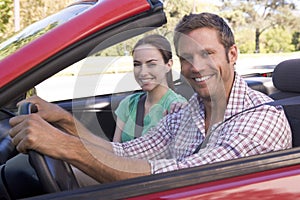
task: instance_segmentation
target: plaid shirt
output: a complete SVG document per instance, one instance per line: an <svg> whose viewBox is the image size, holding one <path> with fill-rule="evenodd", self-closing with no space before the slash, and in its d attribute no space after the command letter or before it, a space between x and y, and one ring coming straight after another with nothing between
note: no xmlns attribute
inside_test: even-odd
<svg viewBox="0 0 300 200"><path fill-rule="evenodd" d="M122 143L112 143L115 154L120 156L144 159L148 159L151 166L151 173L154 174L190 167L254 155L274 151L290 148L292 147L291 131L282 107L277 107L265 105L245 111L247 109L263 103L273 101L269 97L248 87L246 83L236 74L234 83L224 117L224 122L213 125L207 145L196 153L194 153L197 148L205 139L205 120L204 106L202 101L195 93L191 98L188 105L176 113L170 114L163 118L156 127L152 129L144 136L128 142Z"/></svg>

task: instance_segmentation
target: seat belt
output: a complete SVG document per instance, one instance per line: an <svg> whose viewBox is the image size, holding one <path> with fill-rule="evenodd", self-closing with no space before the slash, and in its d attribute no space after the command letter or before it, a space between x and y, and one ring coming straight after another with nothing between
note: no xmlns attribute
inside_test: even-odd
<svg viewBox="0 0 300 200"><path fill-rule="evenodd" d="M136 113L136 122L135 126L134 139L135 139L141 136L142 134L144 122L144 118L145 108L144 108L146 97L146 93L145 93L141 95L138 102Z"/></svg>
<svg viewBox="0 0 300 200"><path fill-rule="evenodd" d="M203 141L196 149L193 154L198 153L200 150L201 149L205 148L211 135L211 131L212 132L218 128L220 126L231 119L241 114L250 110L255 109L259 107L264 105L277 106L287 106L296 105L300 105L300 94L299 96L291 97L277 100L260 104L256 106L246 109L240 112L233 115L226 119L214 128L214 130L210 131Z"/></svg>

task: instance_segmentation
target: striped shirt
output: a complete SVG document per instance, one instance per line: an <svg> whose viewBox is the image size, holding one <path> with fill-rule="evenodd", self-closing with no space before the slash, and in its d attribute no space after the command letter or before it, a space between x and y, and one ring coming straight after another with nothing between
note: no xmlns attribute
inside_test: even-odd
<svg viewBox="0 0 300 200"><path fill-rule="evenodd" d="M263 105L254 109L246 110L257 105L272 101L269 97L248 87L246 83L239 75L235 75L235 79L228 103L222 123L215 124L211 130L209 139L205 147L200 149L196 154L195 151L205 138L205 121L204 104L197 94L194 94L189 101L189 104L178 112L168 115L161 120L156 127L151 129L147 135L125 143L112 143L115 154L120 156L144 159L147 159L151 167L151 173L154 174L211 163L249 156L274 151L291 148L292 147L291 130L281 105L276 107L267 105Z"/></svg>

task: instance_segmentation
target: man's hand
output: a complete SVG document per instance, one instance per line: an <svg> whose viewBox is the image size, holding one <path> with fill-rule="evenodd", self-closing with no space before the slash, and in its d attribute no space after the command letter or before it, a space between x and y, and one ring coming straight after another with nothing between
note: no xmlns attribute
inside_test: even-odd
<svg viewBox="0 0 300 200"><path fill-rule="evenodd" d="M52 150L55 149L59 149L61 145L64 141L60 138L65 134L47 122L43 119L37 114L30 114L26 115L22 115L11 118L9 122L12 127L9 131L10 136L12 137L12 141L18 151L26 154L28 150L35 150L42 153L46 153L49 155L53 155Z"/></svg>
<svg viewBox="0 0 300 200"><path fill-rule="evenodd" d="M38 109L37 114L42 117L42 118L48 122L52 123L56 123L60 121L64 120L64 118L67 114L67 112L63 109L57 105L50 103L46 101L35 95L19 102L18 103L17 105L19 106L24 103L27 102L29 102L35 105L37 108Z"/></svg>
<svg viewBox="0 0 300 200"><path fill-rule="evenodd" d="M172 103L170 106L170 110L169 112L167 111L163 114L165 115L177 112L181 109L187 106L189 104L185 102L174 102L176 103Z"/></svg>

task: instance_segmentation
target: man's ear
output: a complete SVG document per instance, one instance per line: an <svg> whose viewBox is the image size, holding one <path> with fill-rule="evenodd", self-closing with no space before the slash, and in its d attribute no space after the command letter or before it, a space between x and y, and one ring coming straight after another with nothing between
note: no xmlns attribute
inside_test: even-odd
<svg viewBox="0 0 300 200"><path fill-rule="evenodd" d="M233 45L229 48L228 55L228 59L230 63L230 64L234 65L236 63L238 56L238 50L236 45L235 44Z"/></svg>

